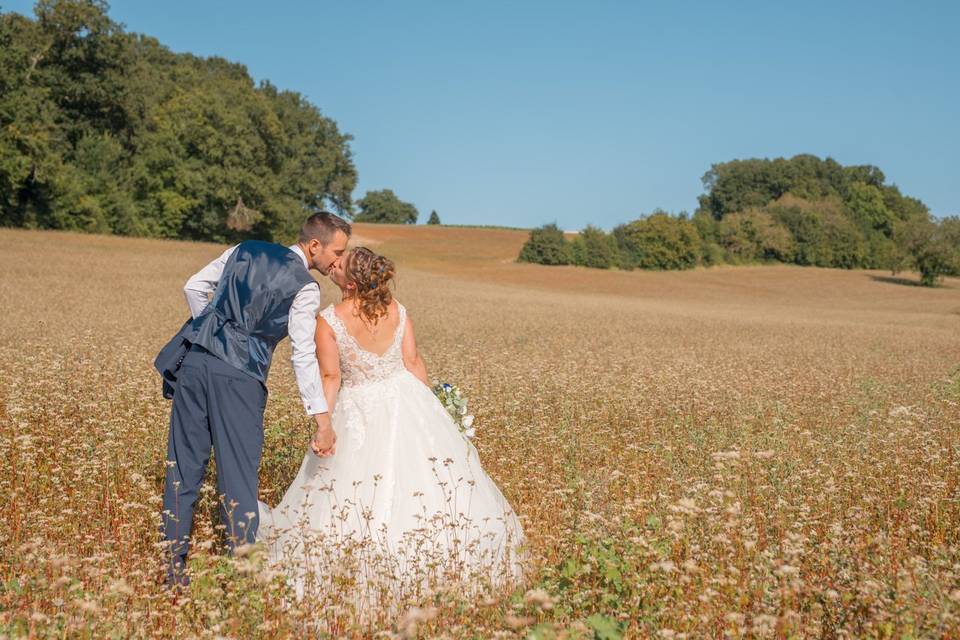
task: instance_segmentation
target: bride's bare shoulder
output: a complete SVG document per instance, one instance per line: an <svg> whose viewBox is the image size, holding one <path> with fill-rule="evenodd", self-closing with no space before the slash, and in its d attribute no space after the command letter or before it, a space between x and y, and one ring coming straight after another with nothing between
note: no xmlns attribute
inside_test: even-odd
<svg viewBox="0 0 960 640"><path fill-rule="evenodd" d="M331 316L336 315L335 305L331 303L330 305L319 311L316 317L316 333L335 333L330 323L334 320Z"/></svg>

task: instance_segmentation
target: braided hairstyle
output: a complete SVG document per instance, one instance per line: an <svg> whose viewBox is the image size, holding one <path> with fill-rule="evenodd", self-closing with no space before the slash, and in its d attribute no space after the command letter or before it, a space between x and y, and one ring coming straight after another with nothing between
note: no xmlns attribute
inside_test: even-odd
<svg viewBox="0 0 960 640"><path fill-rule="evenodd" d="M370 324L375 324L387 314L387 309L393 298L389 285L395 277L395 264L387 258L361 246L350 251L345 262L344 271L347 281L356 284L356 298L361 318Z"/></svg>

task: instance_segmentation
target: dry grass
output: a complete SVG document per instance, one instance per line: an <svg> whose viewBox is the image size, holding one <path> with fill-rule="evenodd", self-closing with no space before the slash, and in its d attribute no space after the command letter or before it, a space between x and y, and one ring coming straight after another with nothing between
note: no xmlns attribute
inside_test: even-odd
<svg viewBox="0 0 960 640"><path fill-rule="evenodd" d="M526 235L518 231L358 226L357 234L400 262L399 298L409 307L431 375L460 383L478 413L478 447L486 467L523 518L536 564L529 580L515 591L470 598L438 591L402 618L385 613L364 627L346 608L285 607L281 580L263 574L255 559L228 560L216 555L215 498L207 491L197 515L199 547L191 562L196 575L190 596L175 602L160 588L156 531L169 405L161 399L151 359L187 313L181 290L184 279L222 249L211 245L2 230L0 234L0 460L0 637L301 637L316 628L332 636L373 636L379 631L449 637L591 637L612 621L631 637L960 637L960 281L930 290L890 282L880 273L775 267L722 268L681 273L602 272L511 263ZM273 371L261 481L262 498L274 504L295 473L309 439L284 345Z"/></svg>

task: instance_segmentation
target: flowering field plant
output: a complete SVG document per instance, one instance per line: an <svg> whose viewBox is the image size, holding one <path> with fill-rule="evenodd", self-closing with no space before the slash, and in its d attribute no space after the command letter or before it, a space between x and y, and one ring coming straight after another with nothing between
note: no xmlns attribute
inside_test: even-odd
<svg viewBox="0 0 960 640"><path fill-rule="evenodd" d="M467 399L462 394L459 386L439 382L435 380L432 390L458 427L465 438L472 439L475 435L474 416L467 413Z"/></svg>

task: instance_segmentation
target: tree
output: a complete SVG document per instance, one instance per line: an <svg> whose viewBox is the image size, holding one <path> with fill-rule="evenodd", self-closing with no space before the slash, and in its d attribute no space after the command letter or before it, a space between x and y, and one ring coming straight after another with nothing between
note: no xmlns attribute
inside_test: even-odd
<svg viewBox="0 0 960 640"><path fill-rule="evenodd" d="M694 225L701 240L701 250L700 261L705 266L712 266L724 262L724 250L718 245L718 232L719 222L709 211L699 208L692 217L691 221Z"/></svg>
<svg viewBox="0 0 960 640"><path fill-rule="evenodd" d="M276 90L268 81L257 87L244 66L221 59L173 53L153 38L127 33L107 16L106 4L100 0L41 0L35 7L35 21L12 13L0 13L0 224L134 235L232 241L247 237L292 241L307 212L325 207L349 213L357 177L349 146L350 137L297 93Z"/></svg>
<svg viewBox="0 0 960 640"><path fill-rule="evenodd" d="M952 217L936 222L930 219L914 221L900 228L899 242L906 250L911 259L913 265L921 275L921 284L925 286L934 286L946 275L960 275L960 218Z"/></svg>
<svg viewBox="0 0 960 640"><path fill-rule="evenodd" d="M872 165L842 166L830 158L822 159L806 153L789 158L736 160L713 165L703 178L705 190L694 220L704 239L703 260L708 261L718 226L710 227L706 220L721 221L727 217L751 210L766 210L790 231L796 248L793 260L799 264L840 267L895 268L915 259L894 240L899 226L925 221L929 214L927 207L917 199L904 196L895 185L885 184L886 177L880 169ZM743 238L729 225L725 225L727 255L735 260L745 259L739 253L750 250L744 245L730 249Z"/></svg>
<svg viewBox="0 0 960 640"><path fill-rule="evenodd" d="M707 193L700 197L700 207L719 219L728 214L754 207L762 207L788 193L810 200L817 200L840 195L849 179L843 167L830 158L824 160L809 154L802 154L790 158L733 160L729 162L716 164L703 176L702 180ZM871 173L865 167L863 171L854 174Z"/></svg>
<svg viewBox="0 0 960 640"><path fill-rule="evenodd" d="M658 210L649 216L615 228L614 232L620 251L622 265L626 268L663 269L689 269L697 265L701 250L701 240L694 225L691 221L670 215L664 211Z"/></svg>
<svg viewBox="0 0 960 640"><path fill-rule="evenodd" d="M772 261L789 262L793 260L794 250L794 241L789 231L775 220L769 213L761 209L748 210L729 214L717 223L718 244L728 253L733 262Z"/></svg>
<svg viewBox="0 0 960 640"><path fill-rule="evenodd" d="M361 212L353 218L357 222L386 223L395 224L415 224L418 216L418 212L414 205L401 201L390 188L377 191L368 191L364 197L356 202Z"/></svg>
<svg viewBox="0 0 960 640"><path fill-rule="evenodd" d="M441 223L440 219L436 211L432 210L427 224L432 225L440 225Z"/></svg>
<svg viewBox="0 0 960 640"><path fill-rule="evenodd" d="M951 276L960 276L960 216L952 216L940 219L938 223L939 231L939 235L948 251L952 256L949 267L944 273Z"/></svg>
<svg viewBox="0 0 960 640"><path fill-rule="evenodd" d="M864 229L868 231L876 230L888 237L892 236L895 216L887 207L884 201L882 190L877 186L858 181L849 185L845 203L853 219Z"/></svg>
<svg viewBox="0 0 960 640"><path fill-rule="evenodd" d="M868 266L868 245L862 231L852 219L844 213L844 204L837 198L812 201L786 194L781 199L765 208L773 218L789 230L795 243L794 261L798 264L825 267L854 268Z"/></svg>
<svg viewBox="0 0 960 640"><path fill-rule="evenodd" d="M549 265L561 265L570 264L571 260L570 247L563 233L554 222L532 230L529 237L521 250L518 261Z"/></svg>
<svg viewBox="0 0 960 640"><path fill-rule="evenodd" d="M582 230L570 244L570 251L572 262L578 265L594 268L607 269L617 264L617 247L615 238L600 229L589 224L585 229Z"/></svg>

